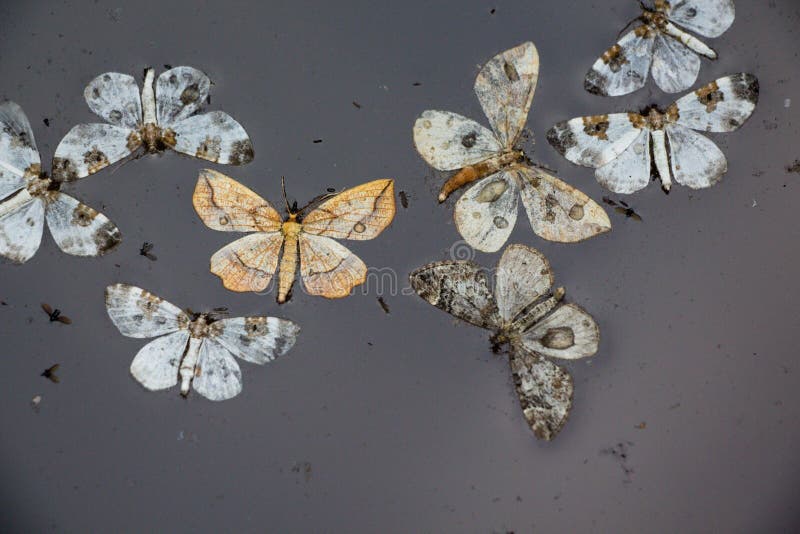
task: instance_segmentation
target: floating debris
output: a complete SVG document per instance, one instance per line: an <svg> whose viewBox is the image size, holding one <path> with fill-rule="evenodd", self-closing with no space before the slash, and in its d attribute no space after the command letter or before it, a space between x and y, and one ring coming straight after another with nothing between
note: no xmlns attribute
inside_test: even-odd
<svg viewBox="0 0 800 534"><path fill-rule="evenodd" d="M400 192L399 190L399 195L401 202L402 208L407 209L409 204L408 199L408 197L405 191L401 190Z"/></svg>
<svg viewBox="0 0 800 534"><path fill-rule="evenodd" d="M55 364L50 367L42 372L40 376L44 377L48 379L54 383L60 383L60 378L56 374L60 366L59 364Z"/></svg>
<svg viewBox="0 0 800 534"><path fill-rule="evenodd" d="M323 142L323 140L321 139L314 139L313 142L314 144L318 144Z"/></svg>
<svg viewBox="0 0 800 534"><path fill-rule="evenodd" d="M390 311L388 306L382 296L376 297L378 302L381 307L386 314L390 314Z"/></svg>
<svg viewBox="0 0 800 534"><path fill-rule="evenodd" d="M623 200L615 201L606 196L602 197L603 202L614 207L614 212L622 214L626 216L626 218L631 218L637 221L641 222L642 220L641 216L637 213Z"/></svg>
<svg viewBox="0 0 800 534"><path fill-rule="evenodd" d="M356 100L352 101L352 105L358 109L361 109L362 107Z"/></svg>
<svg viewBox="0 0 800 534"><path fill-rule="evenodd" d="M33 410L38 413L42 399L42 395L36 395L31 399L30 404Z"/></svg>
<svg viewBox="0 0 800 534"><path fill-rule="evenodd" d="M48 315L50 322L55 322L57 321L67 325L72 324L72 320L68 317L62 314L61 309L53 309L49 304L45 303L41 303L41 307L43 310Z"/></svg>
<svg viewBox="0 0 800 534"><path fill-rule="evenodd" d="M786 167L786 171L790 173L800 173L800 160L795 160L794 163Z"/></svg>
<svg viewBox="0 0 800 534"><path fill-rule="evenodd" d="M148 242L144 242L140 249L140 255L141 255L152 261L156 261L158 257L151 253L152 249L155 248L153 244Z"/></svg>

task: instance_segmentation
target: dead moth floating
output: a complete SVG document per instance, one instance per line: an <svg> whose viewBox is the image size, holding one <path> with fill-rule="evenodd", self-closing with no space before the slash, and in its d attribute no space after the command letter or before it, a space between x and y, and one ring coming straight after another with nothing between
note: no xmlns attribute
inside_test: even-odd
<svg viewBox="0 0 800 534"><path fill-rule="evenodd" d="M644 86L652 65L652 75L657 85L665 92L674 93L686 90L695 83L700 69L699 54L711 59L716 59L717 53L695 37L685 32L680 26L706 37L717 37L729 28L735 17L733 0L644 0L641 4L643 13L636 19L642 23L626 34L597 60L587 74L584 83L586 91L605 96L618 96L628 94Z"/></svg>
<svg viewBox="0 0 800 534"><path fill-rule="evenodd" d="M172 304L140 288L124 284L116 284L106 287L105 297L108 316L123 335L135 338L158 337L146 345L136 354L130 369L134 378L149 390L160 390L172 387L180 381L182 395L187 396L191 388L203 396L213 401L227 400L239 394L242 388L241 372L234 356L255 364L265 364L286 353L294 344L300 327L291 321L270 317L242 317L219 319L216 313L200 313L184 312Z"/></svg>
<svg viewBox="0 0 800 534"><path fill-rule="evenodd" d="M220 231L255 232L226 245L212 256L210 271L220 277L226 289L240 292L265 290L270 283L280 263L277 300L281 304L288 299L294 282L299 253L300 272L306 292L332 299L344 297L366 280L366 265L353 253L333 239L369 240L380 234L391 222L395 214L394 183L392 179L375 180L336 194L322 195L301 209L287 205L287 220L283 219L271 204L240 183L216 171L205 169L200 172L193 198L194 209L208 227ZM314 209L304 214L310 206Z"/></svg>
<svg viewBox="0 0 800 534"><path fill-rule="evenodd" d="M79 256L100 256L118 246L121 239L118 228L102 214L60 191L61 181L49 178L42 169L40 157L29 121L22 109L15 102L0 103L0 255L16 263L24 263L34 255L40 246L45 219L57 246L66 253Z"/></svg>
<svg viewBox="0 0 800 534"><path fill-rule="evenodd" d="M693 130L709 132L730 132L740 127L752 113L758 100L759 86L755 76L741 73L721 78L679 99L664 111L653 106L640 113L620 113L581 117L558 123L548 132L547 139L567 160L580 165L596 168L595 175L602 186L616 193L632 193L645 187L651 179L651 165L660 179L664 190L669 191L673 178L679 183L694 189L709 187L718 182L727 170L727 160L715 143Z"/></svg>
<svg viewBox="0 0 800 534"><path fill-rule="evenodd" d="M599 330L593 318L581 308L573 304L560 305L565 293L562 287L550 293L554 278L548 260L537 250L521 245L509 245L497 265L494 295L490 292L486 272L472 261L444 261L430 264L411 273L410 280L413 288L426 301L460 319L483 328L494 330L491 340L495 351L504 346L508 347L511 369L524 416L536 436L547 441L554 438L564 425L571 409L573 389L573 380L568 372L546 358L575 359L591 356L596 353L599 341Z"/></svg>
<svg viewBox="0 0 800 534"><path fill-rule="evenodd" d="M199 70L186 66L173 68L162 73L154 83L154 69L146 68L144 84L140 95L136 81L132 76L113 72L102 74L91 81L83 93L89 108L109 123L80 124L72 128L57 147L54 160L54 174L66 181L92 174L144 148L147 153L156 153L168 149L217 163L237 165L249 163L254 157L253 147L247 134L240 124L227 114L219 110L197 115L208 99L211 83L208 77Z"/></svg>
<svg viewBox="0 0 800 534"><path fill-rule="evenodd" d="M604 209L580 191L536 167L523 164L526 160L523 152L515 147L527 119L538 77L539 59L534 43L527 42L494 56L481 70L475 82L474 90L492 127L493 132L465 117L451 112L430 110L423 112L414 125L414 141L419 154L434 168L444 171L459 170L442 187L439 197L441 203L456 189L477 180L481 180L465 192L455 205L454 220L460 233L471 247L482 251L493 252L501 248L514 228L517 216L519 191L534 232L544 239L560 242L578 242L610 230L610 222Z"/></svg>

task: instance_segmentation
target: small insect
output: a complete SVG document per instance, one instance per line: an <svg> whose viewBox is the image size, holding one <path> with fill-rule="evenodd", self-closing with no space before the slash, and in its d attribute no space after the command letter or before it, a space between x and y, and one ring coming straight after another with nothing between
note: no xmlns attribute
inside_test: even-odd
<svg viewBox="0 0 800 534"><path fill-rule="evenodd" d="M594 319L576 304L561 304L565 291L560 287L551 292L554 277L548 261L539 251L523 245L510 245L505 249L495 272L494 294L490 291L487 273L476 263L466 260L435 262L410 273L410 283L418 295L431 304L468 323L494 331L490 339L494 353L506 347L516 388L524 416L537 438L547 440L553 439L563 427L571 409L573 393L573 379L566 370L552 362L548 358L572 360L592 356L598 351L599 331Z"/></svg>
<svg viewBox="0 0 800 534"><path fill-rule="evenodd" d="M412 86L417 87L423 85L419 82L414 82L412 85Z"/></svg>
<svg viewBox="0 0 800 534"><path fill-rule="evenodd" d="M0 104L0 255L16 263L24 263L34 255L40 246L45 220L58 247L66 253L79 256L100 256L115 248L121 240L118 228L104 215L60 191L62 184L59 180L49 178L42 168L40 157L29 121L22 109L16 103L8 101Z"/></svg>
<svg viewBox="0 0 800 534"><path fill-rule="evenodd" d="M48 127L50 126L50 120L48 118L44 118L43 121L44 125Z"/></svg>
<svg viewBox="0 0 800 534"><path fill-rule="evenodd" d="M365 281L367 268L362 260L333 239L369 240L380 234L391 222L395 214L394 183L392 179L375 180L338 193L321 195L299 210L295 202L291 207L282 188L288 218L284 220L270 203L240 183L214 170L204 169L200 173L193 197L193 205L199 216L208 227L220 231L254 232L223 247L211 257L210 271L220 277L226 289L239 292L265 290L278 271L278 303L288 300L295 276L299 256L300 275L307 293L328 298L340 298L349 295L352 289Z"/></svg>
<svg viewBox="0 0 800 534"><path fill-rule="evenodd" d="M50 322L55 322L57 321L67 325L72 324L72 320L68 317L62 314L61 310L57 309L53 309L49 304L45 303L41 303L41 307L44 312L48 314Z"/></svg>
<svg viewBox="0 0 800 534"><path fill-rule="evenodd" d="M50 367L42 372L40 376L44 377L48 379L54 383L59 383L60 381L59 377L56 374L60 366L59 364L55 364Z"/></svg>
<svg viewBox="0 0 800 534"><path fill-rule="evenodd" d="M151 252L154 247L153 243L148 242L144 242L140 249L140 255L145 257L152 261L156 261L158 257L151 253Z"/></svg>
<svg viewBox="0 0 800 534"><path fill-rule="evenodd" d="M321 139L314 139L313 142L314 144L318 144L323 142L323 140Z"/></svg>
<svg viewBox="0 0 800 534"><path fill-rule="evenodd" d="M399 190L399 195L401 202L402 207L407 209L409 204L408 199L408 197L405 191L401 190L400 192Z"/></svg>
<svg viewBox="0 0 800 534"><path fill-rule="evenodd" d="M205 74L194 68L182 66L166 70L155 80L155 70L147 67L141 94L134 78L129 75L111 72L99 75L89 83L84 92L85 99L90 109L108 123L79 124L73 127L61 141L56 149L52 174L61 181L69 181L92 174L143 149L147 153L157 153L168 149L216 163L236 165L246 164L253 160L254 154L252 143L241 125L226 113L219 111L200 113L209 94L211 82Z"/></svg>
<svg viewBox="0 0 800 534"><path fill-rule="evenodd" d="M595 175L601 185L612 192L626 194L635 192L647 186L651 179L652 160L664 191L669 192L673 180L692 189L706 188L716 184L727 170L727 161L721 150L708 138L696 132L730 132L739 128L751 115L758 101L759 85L757 78L751 74L739 73L718 79L680 98L665 110L652 106L639 113L619 113L580 117L558 123L548 131L547 138L551 145L568 160L576 164L596 168Z"/></svg>
<svg viewBox="0 0 800 534"><path fill-rule="evenodd" d="M626 218L631 218L639 222L643 221L642 220L641 216L637 213L623 200L615 201L606 196L602 197L603 202L609 205L614 207L615 212L622 214L626 216Z"/></svg>
<svg viewBox="0 0 800 534"><path fill-rule="evenodd" d="M800 173L800 160L795 160L794 164L788 165L785 170L789 173Z"/></svg>
<svg viewBox="0 0 800 534"><path fill-rule="evenodd" d="M352 101L352 105L358 109L360 109L363 107L356 101Z"/></svg>
<svg viewBox="0 0 800 534"><path fill-rule="evenodd" d="M40 411L39 410L42 399L42 395L35 395L31 400L30 405L31 403L31 408L36 412Z"/></svg>
<svg viewBox="0 0 800 534"><path fill-rule="evenodd" d="M180 381L180 392L185 398L192 388L207 399L218 401L229 399L239 394L242 388L241 372L234 356L255 364L264 364L286 353L294 344L300 327L291 321L272 317L242 317L219 319L212 313L186 313L174 305L140 288L124 284L107 286L105 293L106 306L109 317L124 336L138 338L157 337L142 348L135 357L130 368L132 376L147 389L155 391L172 387Z"/></svg>
<svg viewBox="0 0 800 534"><path fill-rule="evenodd" d="M591 93L606 96L618 96L628 94L644 87L652 64L652 76L659 88L668 93L675 93L686 90L696 82L700 67L699 55L715 60L717 55L715 51L676 25L706 37L717 37L729 28L735 17L734 0L682 0L670 2L666 0L641 0L642 14L634 20L642 23L624 36L597 59L587 74L584 83L585 89Z"/></svg>
<svg viewBox="0 0 800 534"><path fill-rule="evenodd" d="M578 242L609 231L612 224L603 208L583 193L535 166L530 166L524 152L516 147L528 116L538 78L539 56L533 43L527 42L494 56L479 72L474 85L474 90L491 125L492 131L465 117L451 112L427 110L416 121L413 131L415 145L420 155L435 169L443 171L457 171L441 188L438 199L441 203L454 191L477 180L455 204L454 218L457 229L470 246L483 252L495 252L504 245L515 226L520 196L535 234L547 240L561 242Z"/></svg>
<svg viewBox="0 0 800 534"><path fill-rule="evenodd" d="M377 297L377 300L382 309L386 314L390 314L390 310L388 305L385 301L382 296L378 296L380 297Z"/></svg>

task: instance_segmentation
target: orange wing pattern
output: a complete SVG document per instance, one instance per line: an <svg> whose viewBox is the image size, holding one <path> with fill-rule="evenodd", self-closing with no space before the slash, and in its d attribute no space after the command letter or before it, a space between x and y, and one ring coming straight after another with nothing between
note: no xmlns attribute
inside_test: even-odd
<svg viewBox="0 0 800 534"><path fill-rule="evenodd" d="M311 294L318 295L328 298L340 298L348 296L354 287L363 283L366 278L366 265L354 254L344 246L331 239L302 232L299 237L300 263L300 269L305 289Z"/></svg>
<svg viewBox="0 0 800 534"><path fill-rule="evenodd" d="M245 236L229 244L218 251L211 257L210 271L221 278L224 287L230 290L239 292L254 291L261 291L267 288L275 272L282 243L284 238L280 232L260 232Z"/></svg>
<svg viewBox="0 0 800 534"><path fill-rule="evenodd" d="M303 218L303 232L311 234L339 239L366 240L376 237L392 222L396 209L394 195L394 181L390 179L380 179L344 191L323 203Z"/></svg>
<svg viewBox="0 0 800 534"><path fill-rule="evenodd" d="M222 231L256 231L267 232L280 230L282 222L281 217L271 204L248 188L224 174L208 169L202 169L199 174L198 181L193 196L193 204L196 211L205 224L212 229Z"/></svg>

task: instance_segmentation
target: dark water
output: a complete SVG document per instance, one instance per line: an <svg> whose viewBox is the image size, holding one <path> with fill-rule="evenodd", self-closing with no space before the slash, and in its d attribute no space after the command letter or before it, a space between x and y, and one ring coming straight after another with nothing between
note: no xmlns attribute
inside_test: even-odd
<svg viewBox="0 0 800 534"><path fill-rule="evenodd" d="M384 288L389 315L377 303L378 287L335 302L296 293L292 302L278 309L273 295L230 294L207 269L209 256L233 236L205 228L192 211L191 195L201 162L171 154L137 160L74 184L69 190L117 222L125 238L118 252L97 261L61 254L48 235L36 257L23 267L1 265L0 305L0 496L3 531L165 530L332 531L681 531L770 532L797 529L800 438L798 228L796 218L800 176L784 169L798 158L800 7L794 0L739 1L735 26L710 43L722 58L703 62L698 83L737 71L753 72L761 81L761 101L749 122L737 133L713 136L728 157L729 172L719 186L698 193L677 186L667 198L655 185L627 199L643 217L641 224L612 213L613 233L576 246L544 242L532 234L522 213L510 241L534 245L547 255L569 299L587 308L601 325L602 345L594 360L569 365L577 383L572 418L554 443L537 443L522 419L505 359L491 355L486 332L455 322L420 299ZM18 101L30 117L45 162L72 124L96 121L81 97L86 82L106 70L140 74L146 65L191 65L206 71L214 82L211 109L227 110L245 126L255 144L256 160L245 167L220 169L278 202L280 175L301 204L321 192L391 175L410 198L390 228L375 241L348 243L370 266L395 270L401 284L418 265L446 257L459 238L452 222L452 205L438 206L433 196L441 183L415 153L410 137L414 118L426 108L449 109L485 122L471 88L479 65L501 50L532 39L541 53L541 75L529 123L537 142L535 158L597 200L604 194L588 169L573 167L546 144L544 134L553 123L570 117L672 102L652 84L632 96L605 100L582 91L583 73L638 9L632 0L604 1L457 2L431 7L428 2L292 3L291 7L239 2L81 2L4 2L0 10L0 97ZM228 306L233 315L268 313L294 319L304 328L291 354L263 368L243 362L244 392L233 400L215 404L197 396L147 392L130 378L127 366L144 341L121 337L105 315L103 286L119 280L143 286L183 307ZM74 325L50 324L38 307L43 300L63 309ZM61 363L59 385L38 375L55 362ZM138 255L143 240L155 243L156 263ZM477 254L476 261L492 266L500 255ZM43 397L37 414L29 404L36 394Z"/></svg>

